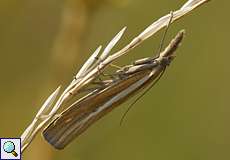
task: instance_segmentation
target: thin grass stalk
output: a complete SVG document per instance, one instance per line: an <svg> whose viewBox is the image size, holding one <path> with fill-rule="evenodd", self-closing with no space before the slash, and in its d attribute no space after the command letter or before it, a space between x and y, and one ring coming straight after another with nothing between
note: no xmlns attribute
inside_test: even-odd
<svg viewBox="0 0 230 160"><path fill-rule="evenodd" d="M31 123L25 130L21 136L22 140L22 153L26 149L33 140L40 130L50 122L57 114L58 110L60 110L61 106L73 98L77 94L78 94L81 89L90 84L95 80L98 76L108 65L139 45L145 40L152 36L157 32L163 28L166 27L171 15L167 14L153 23L137 36L127 45L120 50L109 56L109 54L112 48L118 41L123 33L125 29L122 30L122 34L120 34L112 40L101 55L101 59L99 58L100 63L95 65L91 63L96 61L90 61L91 64L82 69L84 72L77 74L77 78L72 81L66 88L59 97L55 104L54 102L57 96L60 91L60 87L49 97L41 108L36 115L34 119ZM210 0L188 0L180 9L173 12L173 16L172 23L185 15L189 13L198 7L209 1ZM97 56L100 50L100 46L98 50L95 53Z"/></svg>

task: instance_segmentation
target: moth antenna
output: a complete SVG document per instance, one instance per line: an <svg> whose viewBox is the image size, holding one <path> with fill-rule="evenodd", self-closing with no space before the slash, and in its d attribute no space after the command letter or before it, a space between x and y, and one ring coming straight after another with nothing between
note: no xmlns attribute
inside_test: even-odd
<svg viewBox="0 0 230 160"><path fill-rule="evenodd" d="M128 107L128 108L122 116L120 122L120 127L122 125L124 121L126 116L128 113L137 102L151 89L161 78L165 72L166 67L165 67L158 77L145 91L132 102Z"/></svg>
<svg viewBox="0 0 230 160"><path fill-rule="evenodd" d="M168 30L173 18L173 11L171 11L170 14L171 15L165 30L161 40L160 43L157 53L157 56L155 57L159 57L160 55L161 50L162 52L163 45L167 34Z"/></svg>
<svg viewBox="0 0 230 160"><path fill-rule="evenodd" d="M145 94L160 80L163 75L165 71L165 67L164 69L156 80L152 83L150 87L149 87L138 97L134 100L135 101L131 103L126 111L123 115L120 121L120 126L121 126L127 114L131 109ZM160 53L163 47L163 44L165 40L168 30L173 18L173 11L170 12L171 15L167 25L164 33L161 40L159 48L157 52L157 56L155 57L159 57L160 55Z"/></svg>

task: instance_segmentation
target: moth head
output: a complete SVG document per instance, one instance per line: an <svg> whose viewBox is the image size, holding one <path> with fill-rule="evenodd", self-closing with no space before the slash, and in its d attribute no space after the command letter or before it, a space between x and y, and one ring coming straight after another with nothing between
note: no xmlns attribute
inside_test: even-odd
<svg viewBox="0 0 230 160"><path fill-rule="evenodd" d="M172 39L168 46L165 48L163 52L161 52L159 57L160 61L161 64L166 66L170 64L171 62L175 57L175 52L180 45L183 39L185 32L186 31L182 30L178 32L176 36Z"/></svg>

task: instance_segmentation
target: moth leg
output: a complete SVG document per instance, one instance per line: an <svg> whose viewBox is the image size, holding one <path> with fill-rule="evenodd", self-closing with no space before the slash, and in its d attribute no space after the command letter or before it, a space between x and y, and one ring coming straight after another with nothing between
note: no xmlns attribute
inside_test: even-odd
<svg viewBox="0 0 230 160"><path fill-rule="evenodd" d="M86 93L92 92L96 90L100 90L104 88L105 88L105 87L101 85L102 86L97 87L99 86L96 87L86 88L81 89L80 92L81 93L87 92Z"/></svg>
<svg viewBox="0 0 230 160"><path fill-rule="evenodd" d="M39 120L44 120L50 117L50 115L41 115L36 118Z"/></svg>
<svg viewBox="0 0 230 160"><path fill-rule="evenodd" d="M38 120L41 120L42 121L47 119L51 117L52 116L48 114L45 114L41 115L35 118ZM53 117L57 116L56 117L60 115L58 114L57 114Z"/></svg>
<svg viewBox="0 0 230 160"><path fill-rule="evenodd" d="M118 69L122 69L123 68L119 66L112 63L108 66Z"/></svg>
<svg viewBox="0 0 230 160"><path fill-rule="evenodd" d="M101 75L104 77L110 77L108 78L113 80L113 81L118 79L116 72L115 75L113 72L112 74L108 73L110 74L101 72ZM116 69L117 71L117 69L120 70L124 68L114 64L109 64L109 66Z"/></svg>
<svg viewBox="0 0 230 160"><path fill-rule="evenodd" d="M86 93L93 92L97 90L101 90L103 89L112 83L115 82L114 79L102 80L98 79L98 81L95 81L91 82L91 85L95 85L90 87L89 86L82 88L79 90L79 93Z"/></svg>
<svg viewBox="0 0 230 160"><path fill-rule="evenodd" d="M54 116L54 120L55 119L61 116L61 114L55 114Z"/></svg>
<svg viewBox="0 0 230 160"><path fill-rule="evenodd" d="M104 86L109 84L115 81L112 79L108 79L110 80L97 81L92 82L92 84L99 85L100 86Z"/></svg>
<svg viewBox="0 0 230 160"><path fill-rule="evenodd" d="M148 64L152 63L156 58L148 57L147 58L143 58L135 61L134 60L133 65L138 66L136 65Z"/></svg>
<svg viewBox="0 0 230 160"><path fill-rule="evenodd" d="M99 65L98 66L98 79L99 81L103 81L103 79L99 76L110 77L111 79L115 79L116 78L113 74L109 74L105 73L104 72L100 70ZM110 67L117 69L121 69L122 67L119 66L114 64L109 64ZM99 63L100 65L101 61L98 57Z"/></svg>

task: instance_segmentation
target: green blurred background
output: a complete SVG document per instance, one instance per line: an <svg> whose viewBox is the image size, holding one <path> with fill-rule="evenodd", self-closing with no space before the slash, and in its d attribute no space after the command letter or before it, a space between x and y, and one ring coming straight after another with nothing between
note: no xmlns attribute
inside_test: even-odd
<svg viewBox="0 0 230 160"><path fill-rule="evenodd" d="M47 144L40 135L36 138L23 155L23 160L60 160L64 159L73 160L109 160L125 159L138 160L142 159L173 160L189 160L200 159L205 160L230 159L230 129L229 125L230 117L230 84L230 71L229 62L230 54L228 50L230 25L228 12L230 1L217 1L213 0L172 25L167 36L167 43L176 32L184 28L187 32L183 45L179 48L177 57L164 76L156 86L136 104L133 110L129 113L123 126L119 126L120 118L132 100L127 102L99 121L64 150L57 151ZM61 84L65 86L96 47L101 44L105 46L110 39L124 26L128 26L128 30L116 49L126 44L136 35L155 20L172 10L178 9L186 1L166 0L157 1L149 0L69 0L63 1L59 0L0 0L0 71L1 75L0 92L1 101L0 114L0 137L18 137L30 122L42 103L55 88ZM160 32L124 57L117 64L127 64L136 59L153 55L158 46L163 32Z"/></svg>

